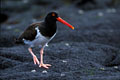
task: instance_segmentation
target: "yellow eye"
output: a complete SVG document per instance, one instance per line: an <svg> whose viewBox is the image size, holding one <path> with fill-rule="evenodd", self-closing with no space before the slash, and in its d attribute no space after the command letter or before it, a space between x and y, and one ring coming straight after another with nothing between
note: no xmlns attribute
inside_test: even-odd
<svg viewBox="0 0 120 80"><path fill-rule="evenodd" d="M55 16L55 13L52 13L52 16Z"/></svg>

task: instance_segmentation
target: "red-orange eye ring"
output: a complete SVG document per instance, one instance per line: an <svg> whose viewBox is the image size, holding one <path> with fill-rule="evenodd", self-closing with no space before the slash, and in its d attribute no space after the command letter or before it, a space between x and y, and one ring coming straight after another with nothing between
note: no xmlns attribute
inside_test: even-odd
<svg viewBox="0 0 120 80"><path fill-rule="evenodd" d="M55 13L52 13L52 16L55 16Z"/></svg>

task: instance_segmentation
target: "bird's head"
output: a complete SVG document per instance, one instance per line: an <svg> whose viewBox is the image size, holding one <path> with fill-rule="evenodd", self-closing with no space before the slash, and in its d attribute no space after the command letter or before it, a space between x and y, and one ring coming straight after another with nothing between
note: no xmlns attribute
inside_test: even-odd
<svg viewBox="0 0 120 80"><path fill-rule="evenodd" d="M47 14L46 19L53 21L57 21L58 15L56 12L51 12Z"/></svg>
<svg viewBox="0 0 120 80"><path fill-rule="evenodd" d="M45 19L47 21L54 22L58 21L64 24L73 29L74 29L74 27L64 20L60 17L58 15L56 12L52 12L48 13Z"/></svg>

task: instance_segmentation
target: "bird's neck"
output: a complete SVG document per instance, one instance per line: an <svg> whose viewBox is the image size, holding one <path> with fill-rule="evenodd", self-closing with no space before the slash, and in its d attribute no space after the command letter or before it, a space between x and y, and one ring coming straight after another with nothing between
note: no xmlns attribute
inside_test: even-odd
<svg viewBox="0 0 120 80"><path fill-rule="evenodd" d="M48 20L47 19L44 21L47 28L56 29L56 21Z"/></svg>
<svg viewBox="0 0 120 80"><path fill-rule="evenodd" d="M46 34L50 35L48 36L51 37L56 33L57 25L56 27L56 22L49 21L45 21L45 25L46 29L44 29L48 32Z"/></svg>

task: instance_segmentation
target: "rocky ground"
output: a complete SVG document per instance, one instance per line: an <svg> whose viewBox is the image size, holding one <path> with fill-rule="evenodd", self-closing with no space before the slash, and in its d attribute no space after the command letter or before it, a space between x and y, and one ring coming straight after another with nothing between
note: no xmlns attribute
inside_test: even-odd
<svg viewBox="0 0 120 80"><path fill-rule="evenodd" d="M1 3L1 19L2 17L0 24L1 24L0 29L0 80L120 80L120 10L119 1L117 0L113 3L109 2L112 0L102 0L100 3L100 0L86 0L86 2L80 2L83 0L35 0L37 1L31 0L18 0L14 1L6 0L2 0ZM43 20L46 15L46 14L51 11L57 11L62 18L72 24L75 28L75 30L72 30L64 25L58 22L57 23L58 29L57 34L53 40L47 45L50 45L46 47L44 53L44 61L45 63L49 63L52 65L49 69L39 68L38 65L34 65L33 62L32 57L28 51L27 48L29 47L25 45L18 45L14 43L14 39L18 37L23 31L29 25L34 22L38 22L42 20ZM33 50L38 57L39 59L39 48L34 48Z"/></svg>

